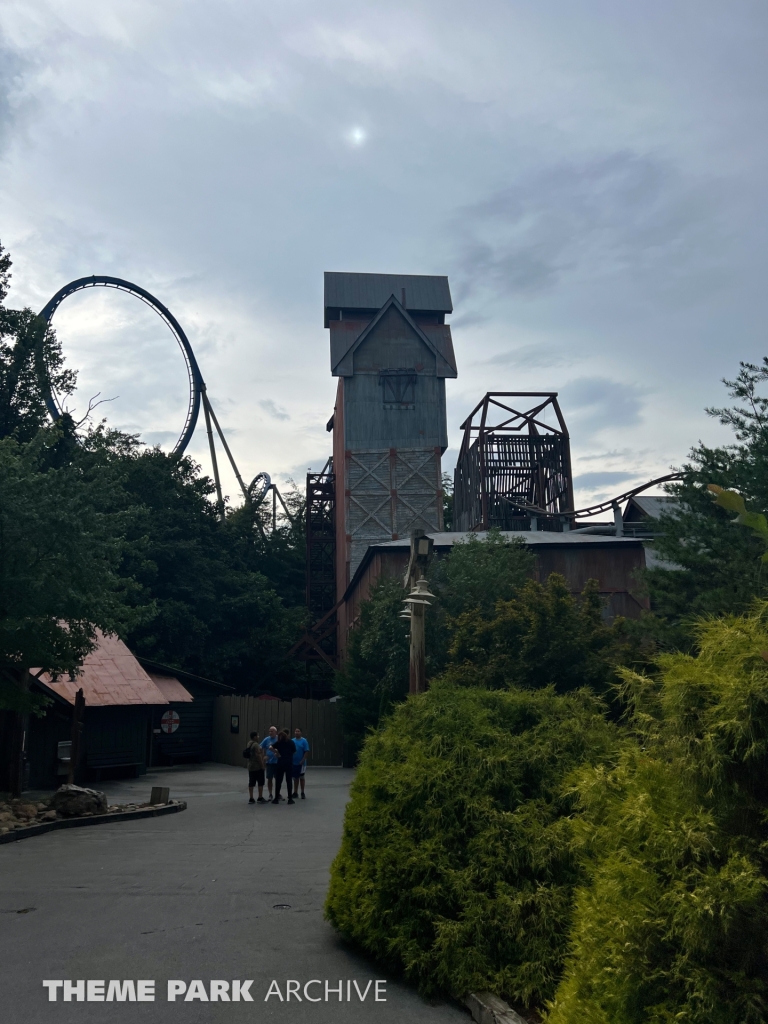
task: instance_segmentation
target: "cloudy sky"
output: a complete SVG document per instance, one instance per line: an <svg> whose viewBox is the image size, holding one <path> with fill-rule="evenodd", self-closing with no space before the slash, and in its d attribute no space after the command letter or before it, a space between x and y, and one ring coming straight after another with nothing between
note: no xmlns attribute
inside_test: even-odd
<svg viewBox="0 0 768 1024"><path fill-rule="evenodd" d="M265 469L280 480L322 465L330 449L325 427L335 392L322 320L322 273L327 270L449 275L454 300L453 331L460 377L448 383L451 444L444 467L452 471L460 421L487 390L557 390L569 425L580 504L679 465L692 443L726 437L702 410L725 399L720 379L766 352L768 9L764 0L463 0L279 0L0 0L0 238L15 260L10 305L40 308L63 283L90 273L122 276L149 289L174 312L193 342L213 403L245 476ZM111 422L171 447L184 421L186 389L182 357L161 321L134 298L96 289L68 299L54 319L70 364L80 369L79 409L100 392ZM202 424L190 450L208 467Z"/></svg>

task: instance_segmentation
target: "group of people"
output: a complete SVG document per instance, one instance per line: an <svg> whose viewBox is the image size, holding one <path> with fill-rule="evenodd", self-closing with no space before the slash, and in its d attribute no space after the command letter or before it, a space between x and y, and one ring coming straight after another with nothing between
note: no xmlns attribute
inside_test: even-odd
<svg viewBox="0 0 768 1024"><path fill-rule="evenodd" d="M275 726L271 726L267 735L262 741L256 732L250 732L250 741L244 753L247 757L249 798L249 804L270 802L277 805L282 799L281 790L284 778L286 782L287 804L293 804L298 797L305 800L305 782L306 760L310 745L298 727L294 731L294 740L290 739L288 730L279 731ZM263 795L265 780L268 788L268 802ZM258 787L258 798L254 799L254 787Z"/></svg>

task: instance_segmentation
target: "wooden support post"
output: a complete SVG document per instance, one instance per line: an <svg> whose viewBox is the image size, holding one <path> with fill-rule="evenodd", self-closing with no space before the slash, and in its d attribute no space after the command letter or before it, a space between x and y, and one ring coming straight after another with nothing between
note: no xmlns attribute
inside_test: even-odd
<svg viewBox="0 0 768 1024"><path fill-rule="evenodd" d="M27 715L20 710L13 713L10 734L10 755L8 768L9 776L9 788L12 797L21 797L23 785L24 750L24 741L27 722ZM29 673L24 670L20 686L22 693L28 691L30 678Z"/></svg>
<svg viewBox="0 0 768 1024"><path fill-rule="evenodd" d="M425 692L426 688L425 643L425 605L411 605L410 636L409 693L418 693Z"/></svg>
<svg viewBox="0 0 768 1024"><path fill-rule="evenodd" d="M409 672L409 693L417 693L426 692L425 624L426 605L410 603L410 649ZM433 539L426 536L424 529L414 529L411 534L411 550L406 579L406 587L410 590L419 579L424 579L433 548Z"/></svg>
<svg viewBox="0 0 768 1024"><path fill-rule="evenodd" d="M82 722L85 703L83 690L81 687L76 694L72 717L70 761L67 780L69 784L76 784L76 773L80 758L81 738L83 726Z"/></svg>

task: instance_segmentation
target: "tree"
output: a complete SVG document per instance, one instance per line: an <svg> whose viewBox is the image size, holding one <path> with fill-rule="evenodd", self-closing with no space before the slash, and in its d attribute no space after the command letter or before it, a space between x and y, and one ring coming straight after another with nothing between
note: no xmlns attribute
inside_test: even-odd
<svg viewBox="0 0 768 1024"><path fill-rule="evenodd" d="M382 578L372 590L369 600L362 605L359 623L351 633L346 662L337 678L336 690L342 696L341 715L350 758L358 751L368 729L377 725L396 703L407 695L409 682L409 654L408 623L401 616L405 594L400 578ZM491 615L496 601L511 597L524 582L533 568L534 560L522 540L509 540L493 530L484 540L473 537L466 542L454 545L450 554L434 560L428 574L429 584L437 599L427 613L427 672L433 678L447 665L456 618L469 609L477 610L478 616Z"/></svg>
<svg viewBox="0 0 768 1024"><path fill-rule="evenodd" d="M42 381L62 399L74 390L77 375L64 367L60 345L52 329L30 309L12 310L5 307L4 302L8 292L11 262L9 255L0 244L0 438L12 435L27 442L48 422L48 413L43 394Z"/></svg>
<svg viewBox="0 0 768 1024"><path fill-rule="evenodd" d="M572 596L564 578L552 573L544 585L528 579L514 598L497 602L493 615L486 619L478 608L462 613L455 622L450 654L452 678L492 688L512 687L539 688L551 686L561 693L587 686L606 695L612 682L617 640L621 636L622 624L607 626L602 620L602 605L596 580L589 580L578 600Z"/></svg>
<svg viewBox="0 0 768 1024"><path fill-rule="evenodd" d="M132 592L135 604L149 613L124 637L133 651L152 660L234 685L240 692L259 692L265 689L288 696L295 687L294 668L284 657L301 626L303 608L287 609L261 568L266 561L274 573L281 546L284 551L290 544L284 536L267 541L241 509L221 522L213 496L215 487L192 460L141 447L138 440L100 427L83 438L81 459L116 485L105 495L105 508L133 510L119 573L139 586ZM272 546L265 558L265 545Z"/></svg>
<svg viewBox="0 0 768 1024"><path fill-rule="evenodd" d="M102 512L104 481L61 459L62 426L39 431L33 440L22 442L11 436L0 440L0 708L15 713L7 726L12 736L3 746L9 755L9 788L19 791L20 739L24 713L42 710L41 700L28 694L30 667L37 667L54 674L74 672L96 644L96 631L125 633L138 616L128 605L133 584L118 573L131 517L122 511Z"/></svg>
<svg viewBox="0 0 768 1024"><path fill-rule="evenodd" d="M368 730L377 725L391 709L407 695L409 686L409 655L407 622L400 617L405 595L401 579L383 576L373 587L369 599L361 605L359 622L350 634L346 660L336 679L336 691L341 696L340 709L347 759L352 760L360 749Z"/></svg>
<svg viewBox="0 0 768 1024"><path fill-rule="evenodd" d="M768 358L759 366L743 363L736 381L724 381L735 404L731 407L706 411L734 430L736 443L713 448L700 444L691 450L691 461L683 466L683 480L666 488L677 500L677 506L660 516L660 533L653 544L657 553L668 565L648 570L646 574L655 612L678 628L671 640L684 647L686 643L686 624L701 614L744 613L756 596L764 596L768 591L768 569L761 560L765 545L756 533L737 527L728 510L715 502L707 486L714 485L740 493L748 508L758 514L768 512L768 400L759 394L759 389L768 379Z"/></svg>

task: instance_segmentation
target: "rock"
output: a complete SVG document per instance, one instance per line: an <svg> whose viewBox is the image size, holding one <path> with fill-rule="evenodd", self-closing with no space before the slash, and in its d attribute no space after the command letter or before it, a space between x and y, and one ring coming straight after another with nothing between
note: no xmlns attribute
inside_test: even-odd
<svg viewBox="0 0 768 1024"><path fill-rule="evenodd" d="M51 808L66 817L80 816L86 814L96 814L107 813L107 799L103 792L81 787L71 784L64 784L57 790L51 801Z"/></svg>
<svg viewBox="0 0 768 1024"><path fill-rule="evenodd" d="M22 818L28 818L35 817L37 813L37 806L34 804L21 804L16 810L17 817Z"/></svg>
<svg viewBox="0 0 768 1024"><path fill-rule="evenodd" d="M57 812L52 809L44 812L40 815L41 821L53 821L57 819Z"/></svg>

